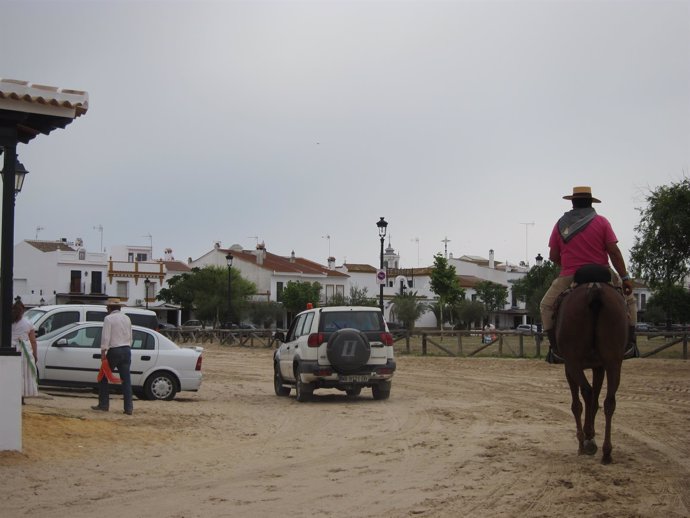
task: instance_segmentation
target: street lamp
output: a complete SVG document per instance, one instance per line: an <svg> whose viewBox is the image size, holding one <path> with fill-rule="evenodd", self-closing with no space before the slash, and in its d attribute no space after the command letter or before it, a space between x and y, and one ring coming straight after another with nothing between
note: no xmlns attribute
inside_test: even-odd
<svg viewBox="0 0 690 518"><path fill-rule="evenodd" d="M22 189L25 177L29 173L17 157L15 168L15 186L14 191L15 197Z"/></svg>
<svg viewBox="0 0 690 518"><path fill-rule="evenodd" d="M535 262L536 266L541 267L543 263L543 258L539 252L535 259Z"/></svg>
<svg viewBox="0 0 690 518"><path fill-rule="evenodd" d="M147 277L144 282L145 286L145 305L146 309L148 309L148 305L149 289L151 282L148 277Z"/></svg>
<svg viewBox="0 0 690 518"><path fill-rule="evenodd" d="M384 217L380 217L380 220L375 224L377 225L380 238L380 269L383 270L384 266L384 241L388 224L389 223L385 221ZM379 303L380 309L383 315L384 311L383 304L383 297L384 285L382 282L380 285L380 299Z"/></svg>
<svg viewBox="0 0 690 518"><path fill-rule="evenodd" d="M231 306L232 308L231 289L231 270L233 261L233 257L231 253L226 254L226 259L228 270L228 324L229 328L232 328L232 313Z"/></svg>

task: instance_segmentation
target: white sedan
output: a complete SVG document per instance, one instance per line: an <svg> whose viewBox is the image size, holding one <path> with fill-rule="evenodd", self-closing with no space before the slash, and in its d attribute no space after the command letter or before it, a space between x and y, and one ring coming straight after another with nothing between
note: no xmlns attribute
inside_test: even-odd
<svg viewBox="0 0 690 518"><path fill-rule="evenodd" d="M182 348L160 333L144 327L133 326L131 377L133 392L139 398L157 400L172 400L178 391L197 391L201 385L202 377L201 369L203 348L199 347ZM82 322L68 325L38 338L38 358L37 365L40 386L97 387L97 375L101 366L100 341L103 322Z"/></svg>

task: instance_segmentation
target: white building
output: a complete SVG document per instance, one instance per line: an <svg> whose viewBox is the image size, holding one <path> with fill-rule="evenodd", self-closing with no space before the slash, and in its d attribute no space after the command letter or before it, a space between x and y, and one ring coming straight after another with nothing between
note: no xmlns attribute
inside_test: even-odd
<svg viewBox="0 0 690 518"><path fill-rule="evenodd" d="M74 303L96 303L103 302L108 298L107 283L107 267L106 254L89 252L84 248L81 238L69 243L66 238L56 241L25 240L14 246L15 261L13 286L14 298L19 297L27 305Z"/></svg>
<svg viewBox="0 0 690 518"><path fill-rule="evenodd" d="M213 249L200 257L189 262L189 267L202 267L211 265L221 267L227 267L227 261L226 256L230 253L233 257L232 267L238 270L243 278L255 284L257 292L254 300L275 301L280 301L280 295L288 282L318 282L322 287L320 304L324 304L336 295L347 296L349 276L335 269L335 259L330 258L328 268L307 259L295 256L294 251L287 257L281 256L268 252L263 243L258 244L255 250L246 251L239 245L234 245L229 248L222 248L218 242Z"/></svg>

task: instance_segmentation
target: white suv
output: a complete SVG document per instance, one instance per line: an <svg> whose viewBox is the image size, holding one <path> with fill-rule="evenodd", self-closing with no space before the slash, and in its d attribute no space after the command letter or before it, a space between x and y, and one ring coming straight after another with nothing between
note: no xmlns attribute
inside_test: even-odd
<svg viewBox="0 0 690 518"><path fill-rule="evenodd" d="M308 401L316 388L334 388L344 391L351 396L359 395L363 387L371 387L373 398L380 400L390 397L391 382L396 366L393 350L393 340L379 309L374 307L335 306L309 309L297 315L285 336L279 331L275 336L281 343L274 355L274 385L276 396L288 396L294 386L298 402Z"/></svg>

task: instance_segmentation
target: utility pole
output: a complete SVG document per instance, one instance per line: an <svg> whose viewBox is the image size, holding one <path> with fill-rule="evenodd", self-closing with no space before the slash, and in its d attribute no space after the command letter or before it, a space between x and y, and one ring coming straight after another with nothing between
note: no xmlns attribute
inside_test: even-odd
<svg viewBox="0 0 690 518"><path fill-rule="evenodd" d="M528 239L528 227L530 226L534 226L536 222L532 222L520 223L521 225L525 225L525 266L529 266Z"/></svg>

